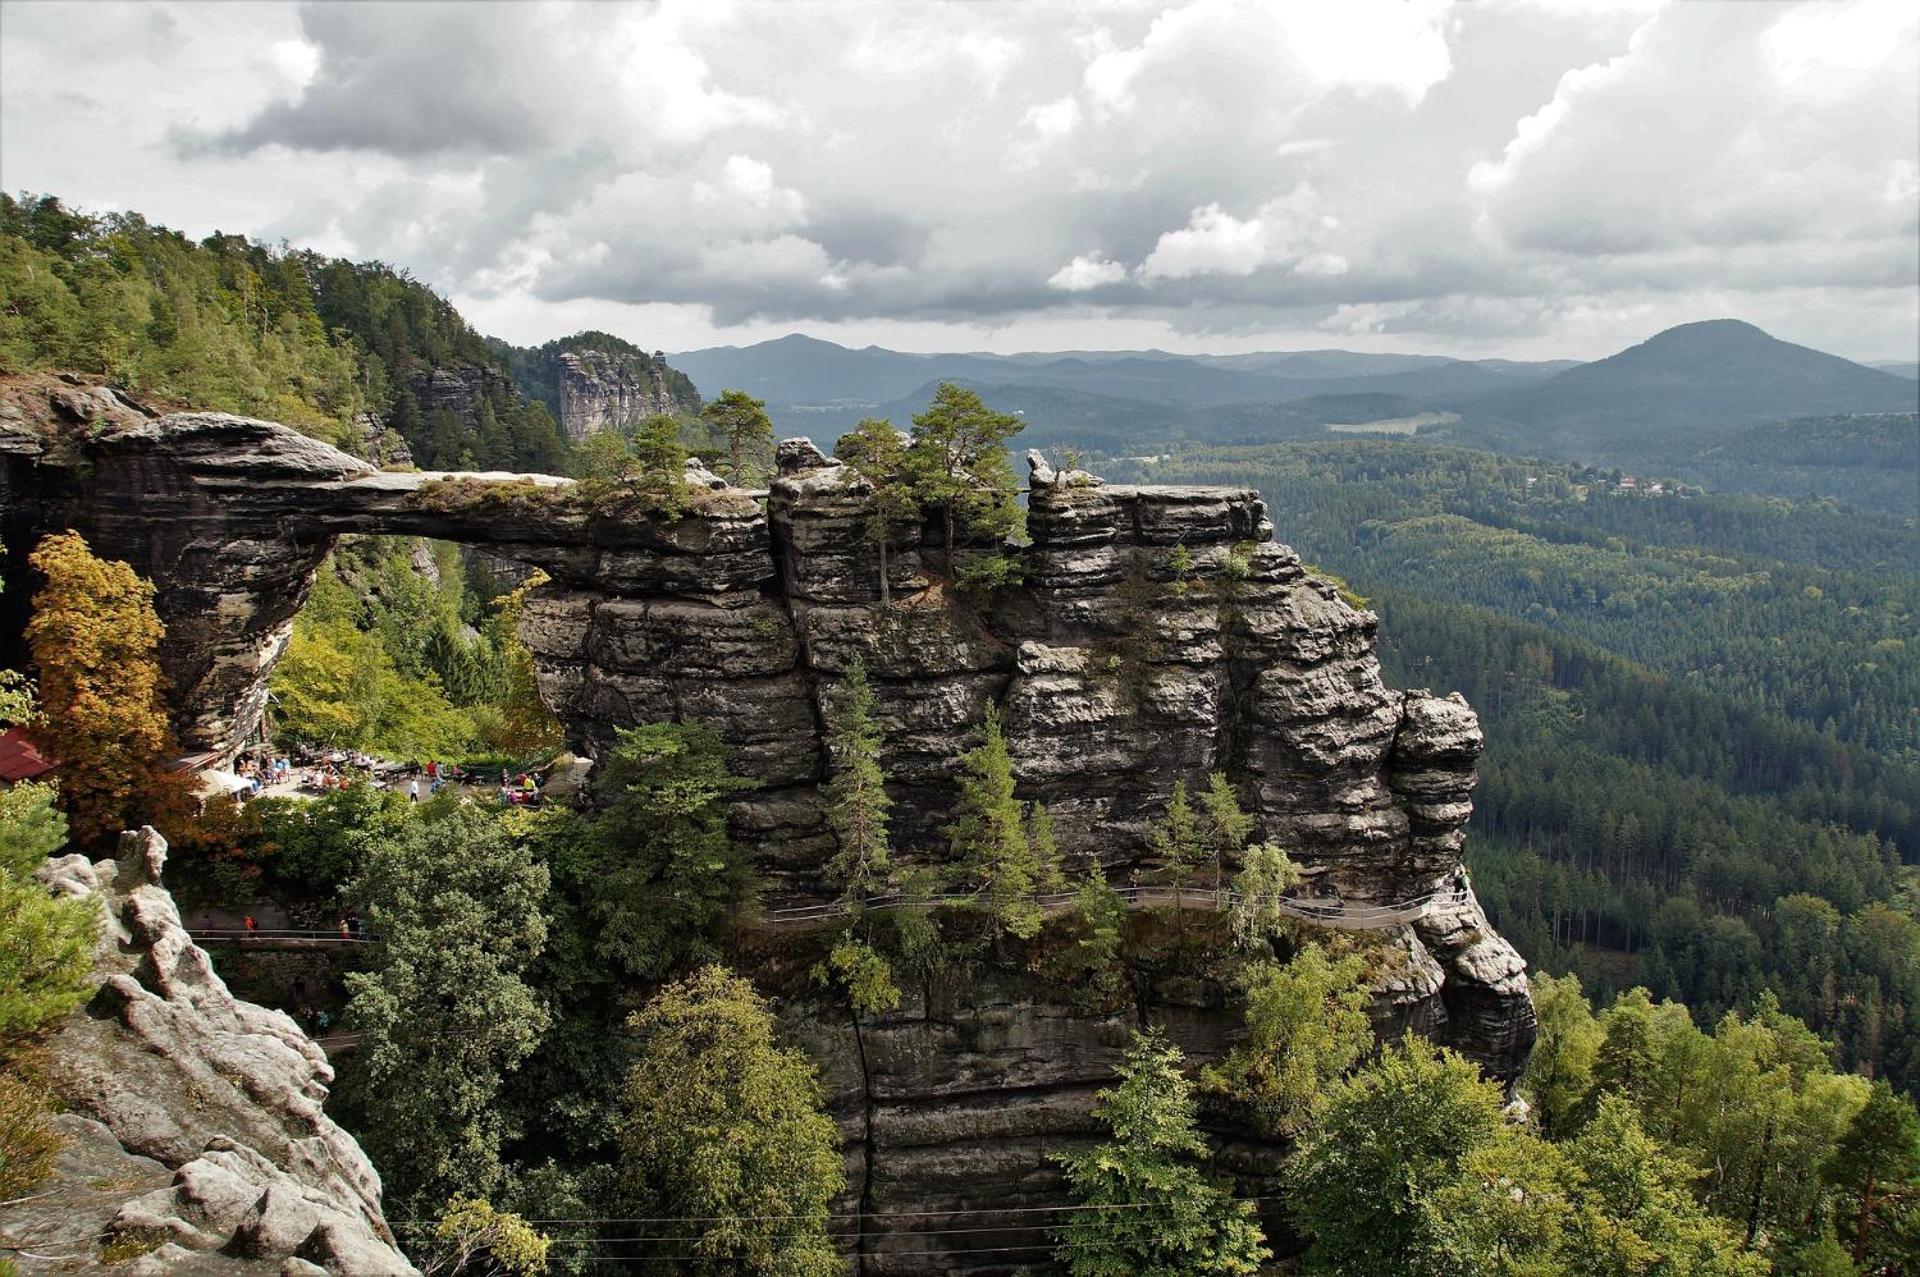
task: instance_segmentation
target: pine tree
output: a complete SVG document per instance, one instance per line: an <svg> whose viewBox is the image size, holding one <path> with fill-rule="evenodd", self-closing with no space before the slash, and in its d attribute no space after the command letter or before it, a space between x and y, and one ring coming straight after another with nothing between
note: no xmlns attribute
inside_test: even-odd
<svg viewBox="0 0 1920 1277"><path fill-rule="evenodd" d="M56 806L53 785L28 781L0 791L0 1061L15 1042L38 1032L44 1025L80 1005L90 992L98 909L93 901L52 898L34 874L42 863L66 844L67 822ZM6 1158L0 1154L0 1174L4 1173Z"/></svg>
<svg viewBox="0 0 1920 1277"><path fill-rule="evenodd" d="M765 401L753 398L744 391L729 389L705 405L702 415L724 441L729 457L728 479L737 487L754 487L766 479L773 438L773 426L765 410Z"/></svg>
<svg viewBox="0 0 1920 1277"><path fill-rule="evenodd" d="M836 443L835 455L854 469L871 489L865 528L867 538L876 546L879 563L879 585L882 604L891 603L889 557L896 528L917 518L920 509L914 490L906 442L888 420L866 418Z"/></svg>
<svg viewBox="0 0 1920 1277"><path fill-rule="evenodd" d="M26 633L38 670L42 712L29 730L58 763L57 772L75 838L84 845L99 845L126 829L148 824L176 833L189 818L191 799L186 779L167 770L175 749L162 693L163 679L155 654L163 630L151 604L155 588L124 563L96 558L80 535L70 532L45 538L29 560L46 582L35 595Z"/></svg>
<svg viewBox="0 0 1920 1277"><path fill-rule="evenodd" d="M891 800L885 789L885 776L878 758L883 736L873 717L875 701L864 660L856 657L832 697L827 746L834 773L826 791L828 821L837 839L838 849L827 865L827 877L842 887L842 899L855 904L879 893L888 880L891 863L888 828Z"/></svg>
<svg viewBox="0 0 1920 1277"><path fill-rule="evenodd" d="M1216 896L1224 886L1227 865L1238 858L1244 849L1254 827L1254 819L1242 811L1236 794L1225 773L1217 771L1210 774L1208 789L1202 797L1207 840L1214 859Z"/></svg>
<svg viewBox="0 0 1920 1277"><path fill-rule="evenodd" d="M1023 939L1038 932L1044 915L1033 898L1038 874L1026 828L1024 806L1016 797L1011 758L996 706L987 706L984 743L964 755L954 822L947 830L959 877L975 889L993 912L1003 930Z"/></svg>
<svg viewBox="0 0 1920 1277"><path fill-rule="evenodd" d="M954 556L957 527L1004 537L1017 525L1016 486L1005 443L1024 427L1018 418L989 410L976 393L943 381L925 412L915 415L909 460L919 501L938 509L942 514L946 568L951 575L956 571Z"/></svg>
<svg viewBox="0 0 1920 1277"><path fill-rule="evenodd" d="M1877 1213L1899 1194L1911 1198L1920 1186L1920 1115L1916 1115L1914 1101L1898 1094L1884 1080L1876 1082L1865 1106L1857 1114L1826 1165L1826 1177L1854 1197L1852 1262L1864 1265L1870 1257Z"/></svg>
<svg viewBox="0 0 1920 1277"><path fill-rule="evenodd" d="M1083 1208L1058 1233L1057 1257L1072 1277L1251 1277L1270 1256L1250 1203L1239 1201L1209 1180L1197 1164L1208 1155L1207 1145L1198 1133L1192 1087L1181 1071L1182 1055L1158 1028L1136 1036L1118 1070L1121 1082L1099 1094L1093 1115L1109 1129L1110 1140L1083 1153L1054 1155L1064 1171L1073 1203Z"/></svg>
<svg viewBox="0 0 1920 1277"><path fill-rule="evenodd" d="M1189 799L1184 779L1176 781L1172 796L1162 816L1148 825L1147 834L1149 846L1160 861L1165 878L1175 889L1176 909L1183 908L1183 891L1190 881L1193 868L1205 858L1207 850L1198 819Z"/></svg>

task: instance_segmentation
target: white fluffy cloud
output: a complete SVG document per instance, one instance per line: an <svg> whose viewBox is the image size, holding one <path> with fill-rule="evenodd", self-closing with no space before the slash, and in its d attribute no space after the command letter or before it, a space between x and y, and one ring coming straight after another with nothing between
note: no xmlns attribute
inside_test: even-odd
<svg viewBox="0 0 1920 1277"><path fill-rule="evenodd" d="M1139 270L1144 279L1177 279L1203 275L1247 276L1271 266L1311 275L1341 275L1349 268L1345 258L1317 246L1338 227L1337 219L1318 211L1319 200L1311 188L1303 184L1286 196L1266 202L1248 220L1237 219L1215 202L1193 210L1185 227L1162 234Z"/></svg>
<svg viewBox="0 0 1920 1277"><path fill-rule="evenodd" d="M1048 287L1068 292L1082 292L1124 281L1128 274L1127 268L1119 262L1093 255L1081 255L1075 257L1047 279Z"/></svg>
<svg viewBox="0 0 1920 1277"><path fill-rule="evenodd" d="M642 7L573 2L245 5L158 0L113 11L95 3L8 4L0 54L0 185L54 191L86 207L135 208L195 234L234 229L408 266L512 337L544 337L583 322L612 325L650 349L807 330L928 346L1278 346L1295 339L1591 355L1641 337L1655 321L1725 314L1781 321L1783 335L1873 357L1909 350L1920 283L1920 24L1901 0L1768 4L1566 0L1377 0L1285 5L1256 0L939 0L808 5L756 0L664 0Z"/></svg>

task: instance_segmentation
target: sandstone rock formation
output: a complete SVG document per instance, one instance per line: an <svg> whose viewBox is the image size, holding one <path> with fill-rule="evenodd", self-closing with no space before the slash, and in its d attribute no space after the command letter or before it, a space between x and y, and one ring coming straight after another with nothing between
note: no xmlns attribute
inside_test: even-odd
<svg viewBox="0 0 1920 1277"><path fill-rule="evenodd" d="M324 1054L287 1015L235 999L183 927L171 897L157 882L167 845L151 828L123 835L120 858L91 864L76 854L48 862L40 875L53 892L100 901L105 922L97 959L102 983L93 1001L62 1028L48 1047L49 1080L67 1107L54 1121L68 1140L53 1181L32 1196L0 1206L0 1229L21 1247L18 1261L24 1273L93 1271L103 1241L146 1252L113 1272L326 1272L384 1277L414 1273L381 1214L381 1181L355 1141L322 1111L332 1073Z"/></svg>
<svg viewBox="0 0 1920 1277"><path fill-rule="evenodd" d="M1462 699L1385 687L1374 651L1376 621L1276 541L1259 494L1244 489L1114 486L1034 460L1025 546L958 545L957 559L1004 550L1018 556L1023 580L985 600L957 596L937 526L896 528L884 605L863 480L804 440L783 441L766 504L737 489L702 490L679 520L587 506L556 479L385 474L271 424L197 413L81 430L49 402L10 426L0 397L0 524L17 550L34 529L73 526L156 579L182 728L196 744L223 749L244 734L277 647L335 533L365 531L442 536L545 569L554 579L530 598L521 622L545 695L580 754L602 753L621 728L661 718L704 721L731 744L733 766L757 783L734 804L734 832L755 850L771 907L822 898L819 870L833 848L822 810L823 722L834 689L857 658L873 679L902 858L940 860L960 755L977 741L986 705L1001 705L1022 797L1047 802L1067 856L1120 877L1151 866L1143 832L1180 779L1226 771L1262 827L1304 866L1310 891L1351 904L1403 902L1455 884L1481 741L1479 722ZM913 1005L860 1038L811 1011L796 1021L823 1062L857 1162L857 1193L875 1209L929 1209L985 1199L1044 1204L1057 1185L1041 1153L1085 1134L1088 1097L1111 1077L1126 1023L1078 1012L1055 990L1001 980L957 1006ZM1470 900L1429 911L1389 937L1401 954L1376 991L1375 1022L1384 1033L1409 1027L1463 1050L1499 1078L1517 1074L1534 1034L1524 964ZM1235 1023L1219 990L1165 988L1136 1009L1174 1023L1188 1051L1205 1058ZM1275 1151L1228 1140L1256 1185Z"/></svg>
<svg viewBox="0 0 1920 1277"><path fill-rule="evenodd" d="M635 424L652 415L699 410L699 400L677 389L663 357L584 349L556 353L554 373L559 402L556 417L569 438L577 441L597 431Z"/></svg>

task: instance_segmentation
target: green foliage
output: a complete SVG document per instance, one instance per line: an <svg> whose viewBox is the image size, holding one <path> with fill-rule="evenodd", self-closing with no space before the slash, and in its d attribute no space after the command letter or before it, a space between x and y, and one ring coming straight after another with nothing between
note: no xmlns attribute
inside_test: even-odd
<svg viewBox="0 0 1920 1277"><path fill-rule="evenodd" d="M1057 1259L1073 1277L1251 1277L1270 1256L1250 1203L1235 1200L1194 1165L1208 1154L1198 1131L1191 1085L1181 1072L1182 1055L1157 1028L1136 1037L1119 1069L1120 1084L1100 1093L1093 1114L1110 1131L1110 1140L1086 1152L1053 1155L1064 1171L1073 1203L1086 1208L1058 1231Z"/></svg>
<svg viewBox="0 0 1920 1277"><path fill-rule="evenodd" d="M1877 1260L1876 1226L1889 1207L1914 1213L1916 1189L1920 1189L1920 1118L1912 1101L1881 1081L1874 1084L1867 1098L1836 1145L1824 1168L1827 1179L1844 1193L1850 1208L1851 1261L1863 1265Z"/></svg>
<svg viewBox="0 0 1920 1277"><path fill-rule="evenodd" d="M1149 848L1159 860L1164 881L1175 888L1177 904L1184 888L1191 885L1195 870L1206 858L1208 850L1199 819L1190 802L1185 780L1176 780L1171 798L1163 814L1148 824L1146 835Z"/></svg>
<svg viewBox="0 0 1920 1277"><path fill-rule="evenodd" d="M816 970L816 976L824 983L837 986L845 992L849 1005L856 1015L874 1015L897 1009L903 996L894 981L892 967L885 956L873 947L850 936L843 935L837 939L824 965Z"/></svg>
<svg viewBox="0 0 1920 1277"><path fill-rule="evenodd" d="M1236 982L1245 1002L1246 1032L1224 1059L1202 1071L1202 1089L1248 1110L1260 1130L1273 1137L1295 1134L1312 1116L1331 1086L1359 1061L1373 1045L1373 1034L1367 1010L1371 995L1362 980L1366 963L1356 954L1333 960L1318 944L1307 943L1284 966L1267 959L1251 963L1237 974Z"/></svg>
<svg viewBox="0 0 1920 1277"><path fill-rule="evenodd" d="M1299 1142L1287 1172L1292 1214L1313 1241L1307 1255L1309 1271L1389 1277L1435 1271L1440 1244L1426 1201L1455 1179L1467 1154L1491 1141L1500 1129L1500 1096L1468 1062L1410 1036L1385 1050L1377 1063L1333 1088Z"/></svg>
<svg viewBox="0 0 1920 1277"><path fill-rule="evenodd" d="M1216 891L1224 885L1227 867L1240 857L1254 828L1255 820L1242 810L1235 792L1225 773L1217 771L1210 774L1206 792L1202 796L1203 822L1206 838L1214 860L1214 883Z"/></svg>
<svg viewBox="0 0 1920 1277"><path fill-rule="evenodd" d="M80 535L71 532L44 537L28 561L44 582L35 593L25 635L38 669L42 711L30 730L56 766L74 837L86 845L104 844L122 830L148 824L175 833L188 821L191 803L187 779L168 770L175 751L163 693L164 682L155 653L163 631L153 607L154 586L124 563L97 558Z"/></svg>
<svg viewBox="0 0 1920 1277"><path fill-rule="evenodd" d="M1244 848L1241 868L1234 879L1228 908L1231 928L1236 944L1244 948L1254 948L1264 945L1278 932L1286 916L1281 910L1281 905L1301 879L1300 871L1285 851L1270 841Z"/></svg>
<svg viewBox="0 0 1920 1277"><path fill-rule="evenodd" d="M1532 978L1531 991L1539 1029L1521 1085L1542 1133L1550 1139L1570 1134L1576 1125L1593 1082L1595 1064L1605 1036L1574 976L1555 978L1542 972Z"/></svg>
<svg viewBox="0 0 1920 1277"><path fill-rule="evenodd" d="M579 494L592 506L603 507L616 503L629 504L646 513L677 519L684 511L690 494L685 478L686 451L680 440L680 425L672 416L656 415L641 422L631 436L611 430L593 433L577 448L574 466Z"/></svg>
<svg viewBox="0 0 1920 1277"><path fill-rule="evenodd" d="M621 731L603 763L596 786L604 807L563 838L554 866L591 939L592 958L613 980L658 979L683 962L717 959L716 929L748 896L752 878L744 854L728 837L726 797L752 784L728 771L726 746L710 728L695 724L656 723Z"/></svg>
<svg viewBox="0 0 1920 1277"><path fill-rule="evenodd" d="M378 850L404 833L413 818L412 805L398 790L380 790L362 783L330 791L315 799L260 797L248 803L244 813L250 826L246 838L251 854L259 860L269 880L299 898L329 900L362 874Z"/></svg>
<svg viewBox="0 0 1920 1277"><path fill-rule="evenodd" d="M382 1171L389 1208L430 1214L455 1195L489 1197L502 1183L501 1148L509 1134L497 1101L504 1076L528 1056L546 1028L549 1015L522 977L546 944L548 872L485 810L462 804L436 822L411 822L376 847L350 894L359 901L377 938L370 970L345 977L351 999L344 1026L364 1035L346 1088L357 1134Z"/></svg>
<svg viewBox="0 0 1920 1277"><path fill-rule="evenodd" d="M1016 798L1012 764L997 707L987 706L983 743L964 755L954 822L947 830L958 879L974 888L1003 931L1021 938L1029 938L1038 932L1044 914L1033 898L1039 875L1026 827L1025 804Z"/></svg>
<svg viewBox="0 0 1920 1277"><path fill-rule="evenodd" d="M829 706L827 749L834 770L825 791L828 821L837 841L837 850L826 866L827 879L840 885L844 900L859 902L879 893L887 882L892 864L887 821L891 805L879 759L883 736L873 716L875 701L864 661L856 657L832 695Z"/></svg>
<svg viewBox="0 0 1920 1277"><path fill-rule="evenodd" d="M750 488L762 486L770 476L772 461L773 427L763 400L755 399L743 391L729 389L705 405L702 416L718 435L726 450L728 458L727 478L736 486Z"/></svg>
<svg viewBox="0 0 1920 1277"><path fill-rule="evenodd" d="M1054 957L1049 967L1063 976L1073 989L1076 1001L1091 1008L1109 1008L1121 1002L1126 988L1126 972L1121 960L1121 948L1125 935L1127 910L1125 901L1097 866L1089 866L1077 885L1067 923L1070 939Z"/></svg>
<svg viewBox="0 0 1920 1277"><path fill-rule="evenodd" d="M691 1274L765 1274L780 1277L837 1277L844 1268L827 1234L829 1201L845 1186L836 1128L824 1112L814 1068L801 1052L776 1044L772 1016L752 985L719 967L708 967L688 979L665 987L629 1024L640 1039L639 1055L627 1076L621 1142L620 1194L624 1215L685 1220L669 1232L689 1234L689 1239L649 1244L652 1253L683 1256L676 1271Z"/></svg>
<svg viewBox="0 0 1920 1277"><path fill-rule="evenodd" d="M976 393L949 382L942 382L927 409L913 418L913 438L908 453L908 465L918 502L941 511L947 570L957 575L956 532L961 530L973 538L1005 538L1018 527L1017 485L1007 454L1006 441L1023 428L1018 418L989 410Z"/></svg>
<svg viewBox="0 0 1920 1277"><path fill-rule="evenodd" d="M432 1246L434 1251L424 1270L436 1277L534 1277L547 1272L551 1240L513 1213L498 1211L485 1199L457 1196L450 1200L434 1227Z"/></svg>
<svg viewBox="0 0 1920 1277"><path fill-rule="evenodd" d="M64 846L68 824L56 804L56 790L49 784L26 782L0 791L0 1057L85 1001L92 988L93 950L99 919L95 901L52 898L34 875L41 863Z"/></svg>
<svg viewBox="0 0 1920 1277"><path fill-rule="evenodd" d="M904 531L913 530L921 512L906 442L890 421L866 418L837 442L834 454L857 472L870 488L865 525L866 536L877 548L880 595L883 605L891 601L889 555L893 543Z"/></svg>
<svg viewBox="0 0 1920 1277"><path fill-rule="evenodd" d="M10 1202L27 1194L52 1174L63 1139L50 1120L56 1110L54 1099L44 1086L14 1071L0 1069L0 1201Z"/></svg>

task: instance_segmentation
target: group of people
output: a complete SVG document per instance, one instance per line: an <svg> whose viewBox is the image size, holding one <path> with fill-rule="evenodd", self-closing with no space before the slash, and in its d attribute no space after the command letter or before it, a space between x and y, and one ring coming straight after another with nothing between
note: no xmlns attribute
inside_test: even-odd
<svg viewBox="0 0 1920 1277"><path fill-rule="evenodd" d="M499 792L499 800L502 805L531 805L538 801L539 791L537 783L531 774L523 772L518 775L517 783L510 783L503 769Z"/></svg>

